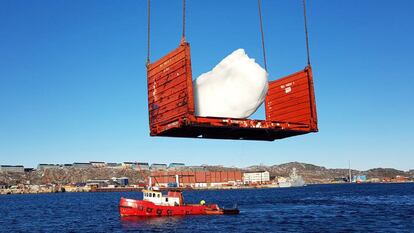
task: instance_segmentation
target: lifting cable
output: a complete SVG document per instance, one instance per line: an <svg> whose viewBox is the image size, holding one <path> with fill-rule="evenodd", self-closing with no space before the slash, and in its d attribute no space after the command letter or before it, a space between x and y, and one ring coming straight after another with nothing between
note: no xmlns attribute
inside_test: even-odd
<svg viewBox="0 0 414 233"><path fill-rule="evenodd" d="M303 0L303 7L304 19L304 23L306 39L307 58L308 67L309 65L310 67L310 56L309 41L308 30L307 23L307 19L306 4L306 0Z"/></svg>
<svg viewBox="0 0 414 233"><path fill-rule="evenodd" d="M148 23L147 28L147 57L146 66L148 67L150 63L150 0L148 0L147 7L148 5L148 9L147 16L148 16L147 23Z"/></svg>
<svg viewBox="0 0 414 233"><path fill-rule="evenodd" d="M264 33L262 19L261 2L261 0L258 0L258 7L260 23L261 37L262 46L263 56L265 70L267 71L267 64L265 48Z"/></svg>
<svg viewBox="0 0 414 233"><path fill-rule="evenodd" d="M185 23L186 19L186 0L183 0L183 11L182 26L182 37L181 41L182 43L185 42L185 27L186 25L185 26L186 21Z"/></svg>

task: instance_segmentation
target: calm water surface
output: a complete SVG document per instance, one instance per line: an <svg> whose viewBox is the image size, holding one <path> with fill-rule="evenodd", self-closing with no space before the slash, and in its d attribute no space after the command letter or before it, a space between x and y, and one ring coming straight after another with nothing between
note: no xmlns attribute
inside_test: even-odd
<svg viewBox="0 0 414 233"><path fill-rule="evenodd" d="M303 188L271 189L234 190L224 191L189 191L184 193L187 203L198 202L203 199L209 202L231 207L236 202L241 210L240 215L216 216L163 217L144 219L137 218L121 219L118 212L118 202L120 197L143 198L141 193L71 193L28 195L6 195L0 196L0 232L137 232L141 231L152 232L304 232L414 232L414 184L373 184L353 185L345 184L343 185L311 185Z"/></svg>

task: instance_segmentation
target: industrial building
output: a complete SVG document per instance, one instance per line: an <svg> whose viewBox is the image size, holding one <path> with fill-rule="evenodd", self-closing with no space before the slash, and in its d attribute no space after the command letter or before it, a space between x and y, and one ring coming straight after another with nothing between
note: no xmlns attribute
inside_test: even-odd
<svg viewBox="0 0 414 233"><path fill-rule="evenodd" d="M215 171L201 171L181 170L173 171L152 171L151 174L152 183L164 187L171 186L171 184L175 184L175 186L184 187L191 187L198 188L209 187L230 186L242 184L242 172L239 170Z"/></svg>
<svg viewBox="0 0 414 233"><path fill-rule="evenodd" d="M268 171L254 171L250 172L245 172L243 175L243 183L246 184L259 184L266 183L270 181L270 175Z"/></svg>

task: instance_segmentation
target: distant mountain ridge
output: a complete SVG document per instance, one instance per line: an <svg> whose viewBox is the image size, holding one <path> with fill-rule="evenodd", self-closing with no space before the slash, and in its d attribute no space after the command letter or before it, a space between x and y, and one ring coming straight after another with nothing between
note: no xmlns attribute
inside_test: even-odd
<svg viewBox="0 0 414 233"><path fill-rule="evenodd" d="M53 169L37 170L30 172L19 173L13 172L0 172L0 184L7 184L11 185L20 184L46 184L50 183L61 184L84 182L91 179L109 179L113 177L128 177L131 183L137 183L145 181L138 171L131 169L94 168L79 169L73 168L68 169L54 168ZM306 183L329 183L335 179L348 177L348 169L335 168L331 169L325 167L312 164L297 162L290 162L282 164L269 166L259 165L250 166L246 168L227 167L210 165L204 165L199 168L209 171L238 170L247 171L253 171L264 170L269 171L271 178L283 176L286 177L291 173L293 168L296 168L297 174L303 177ZM375 168L364 171L352 170L352 175L366 175L368 179L373 178L377 178L381 180L384 178L395 178L397 175L414 178L414 169L407 171L403 171L391 168ZM194 169L190 167L181 169Z"/></svg>
<svg viewBox="0 0 414 233"><path fill-rule="evenodd" d="M336 178L348 177L349 170L344 168L336 168L330 169L325 167L312 164L297 162L291 162L282 164L269 166L259 165L252 165L244 169L249 171L260 170L264 170L268 171L272 177L282 176L287 177L291 172L293 168L296 168L297 173L303 177L307 183L315 183L328 182ZM398 175L403 176L414 177L414 169L407 172L391 168L374 168L364 171L352 169L351 170L352 175L366 175L368 179L371 178L377 178L381 179L386 178L393 178Z"/></svg>

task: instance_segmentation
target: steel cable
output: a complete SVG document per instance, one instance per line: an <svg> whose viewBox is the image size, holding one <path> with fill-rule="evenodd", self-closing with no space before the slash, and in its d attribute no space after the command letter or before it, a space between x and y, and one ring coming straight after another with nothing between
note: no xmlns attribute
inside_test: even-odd
<svg viewBox="0 0 414 233"><path fill-rule="evenodd" d="M308 32L307 19L306 2L306 0L301 1L303 2L303 6L304 20L305 33L306 39L307 58L307 62L309 66L310 64L310 57L309 40Z"/></svg>
<svg viewBox="0 0 414 233"><path fill-rule="evenodd" d="M147 30L147 65L146 63L147 67L150 63L150 0L148 0L148 8L147 17L148 15L147 23L148 21Z"/></svg>
<svg viewBox="0 0 414 233"><path fill-rule="evenodd" d="M264 34L262 18L261 1L262 0L258 0L258 7L260 23L261 36L262 48L264 64L265 69L267 72L267 63L266 56L265 45Z"/></svg>
<svg viewBox="0 0 414 233"><path fill-rule="evenodd" d="M185 34L186 18L186 0L183 0L183 17L182 22L183 20L182 25L182 38L184 42L185 40Z"/></svg>

